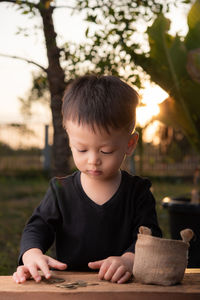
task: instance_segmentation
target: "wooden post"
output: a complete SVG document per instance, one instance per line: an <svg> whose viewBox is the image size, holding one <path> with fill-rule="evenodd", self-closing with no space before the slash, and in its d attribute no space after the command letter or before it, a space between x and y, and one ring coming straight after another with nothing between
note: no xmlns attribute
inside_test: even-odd
<svg viewBox="0 0 200 300"><path fill-rule="evenodd" d="M50 169L51 162L50 155L49 137L49 125L45 125L45 140L43 154L43 159L44 157L43 164L43 168L45 171L49 171Z"/></svg>

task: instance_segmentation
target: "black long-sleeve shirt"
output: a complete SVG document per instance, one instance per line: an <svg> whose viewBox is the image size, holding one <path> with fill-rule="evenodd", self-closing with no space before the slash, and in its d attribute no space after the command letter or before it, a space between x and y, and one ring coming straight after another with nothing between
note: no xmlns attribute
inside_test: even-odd
<svg viewBox="0 0 200 300"><path fill-rule="evenodd" d="M151 185L150 181L137 176L132 176L123 170L121 183L118 189L111 199L102 205L98 205L88 197L81 186L80 177L79 170L70 176L59 178L53 178L50 182L49 188L44 198L40 204L36 209L25 227L22 236L19 263L22 263L21 258L24 252L31 248L40 248L44 254L56 239L56 253L57 259L68 264L68 270L87 270L88 262L103 259L112 256L119 256L126 252L134 252L135 244L139 226L143 225L151 228L153 236L161 236L161 232L157 222L157 218L155 208L155 200L149 189Z"/></svg>

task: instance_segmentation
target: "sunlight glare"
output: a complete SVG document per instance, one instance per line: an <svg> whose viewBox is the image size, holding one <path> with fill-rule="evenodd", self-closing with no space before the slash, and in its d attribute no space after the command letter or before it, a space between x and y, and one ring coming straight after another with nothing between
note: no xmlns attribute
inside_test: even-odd
<svg viewBox="0 0 200 300"><path fill-rule="evenodd" d="M137 108L137 120L138 126L143 127L144 127L151 121L152 117L158 115L159 111L160 111L158 105L154 103L154 105L152 102L152 105L141 106Z"/></svg>
<svg viewBox="0 0 200 300"><path fill-rule="evenodd" d="M160 125L160 122L159 121L155 121L151 123L144 131L143 136L143 140L147 143L153 143L154 145L158 145L160 142L160 138L157 134L158 129Z"/></svg>
<svg viewBox="0 0 200 300"><path fill-rule="evenodd" d="M141 102L142 106L137 107L137 125L141 127L145 127L150 121L151 123L152 117L153 117L159 114L160 110L158 104L159 104L165 100L168 96L168 94L162 89L158 86L154 84L147 83L145 86L144 90L141 91Z"/></svg>

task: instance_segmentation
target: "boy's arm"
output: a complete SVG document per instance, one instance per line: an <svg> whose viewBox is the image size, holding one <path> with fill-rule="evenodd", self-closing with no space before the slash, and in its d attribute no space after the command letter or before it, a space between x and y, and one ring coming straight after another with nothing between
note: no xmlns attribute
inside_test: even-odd
<svg viewBox="0 0 200 300"><path fill-rule="evenodd" d="M47 192L39 206L35 209L31 217L27 223L22 234L21 240L19 260L19 265L23 264L22 257L24 253L30 249L35 248L39 249L44 253L50 248L53 243L55 236L55 232L58 225L61 219L60 212L58 206L56 196L52 184L51 184Z"/></svg>
<svg viewBox="0 0 200 300"><path fill-rule="evenodd" d="M51 275L49 268L50 267L62 270L66 269L67 265L56 260L48 256L44 255L40 249L36 248L32 248L25 252L22 257L23 265L19 266L16 271L13 275L13 278L16 283L22 283L32 276L35 281L38 282L41 280L41 276L38 271L41 270L43 273L46 279L50 279Z"/></svg>
<svg viewBox="0 0 200 300"><path fill-rule="evenodd" d="M155 199L153 195L149 189L147 189L139 198L136 202L135 205L135 212L133 229L132 234L132 241L133 241L130 245L125 251L124 253L129 252L135 253L135 244L137 240L137 236L139 231L139 227L141 226L145 226L151 229L152 234L153 236L162 237L162 232L159 226L157 218L156 207L156 203Z"/></svg>
<svg viewBox="0 0 200 300"><path fill-rule="evenodd" d="M44 255L44 254L49 248L52 244L54 240L56 228L61 220L60 212L58 207L55 193L52 184L51 185L46 194L40 205L36 208L33 214L26 225L23 232L21 240L21 246L19 260L19 266L16 271L13 275L14 280L17 282L22 282L31 276L37 281L41 279L37 270L41 270L48 278L49 274L49 267L55 267L55 265L62 269L67 267L65 264L59 265L61 263L48 256Z"/></svg>
<svg viewBox="0 0 200 300"><path fill-rule="evenodd" d="M136 240L137 238L138 231L140 226L145 226L151 229L152 233L153 236L162 237L162 232L159 226L157 217L156 206L156 202L154 197L150 189L151 184L149 180L147 178L145 181L146 184L144 186L142 185L140 186L140 190L138 190L138 194L140 195L135 203L135 216L134 227L136 230Z"/></svg>

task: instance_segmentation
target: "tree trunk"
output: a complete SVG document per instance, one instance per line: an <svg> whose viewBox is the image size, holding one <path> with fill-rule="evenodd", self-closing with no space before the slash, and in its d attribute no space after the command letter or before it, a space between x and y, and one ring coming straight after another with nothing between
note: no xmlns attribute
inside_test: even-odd
<svg viewBox="0 0 200 300"><path fill-rule="evenodd" d="M54 29L53 18L52 20L53 8L47 5L48 0L40 0L40 9L39 9L43 22L43 26L46 44L47 53L48 61L48 68L47 75L51 97L51 106L53 125L54 130L53 143L53 153L52 157L53 161L53 166L52 170L54 175L61 176L69 174L70 170L69 157L70 159L71 153L67 135L62 125L62 114L61 116L62 99L63 93L66 85L65 82L65 75L63 70L60 64L60 51L56 43L56 34Z"/></svg>

